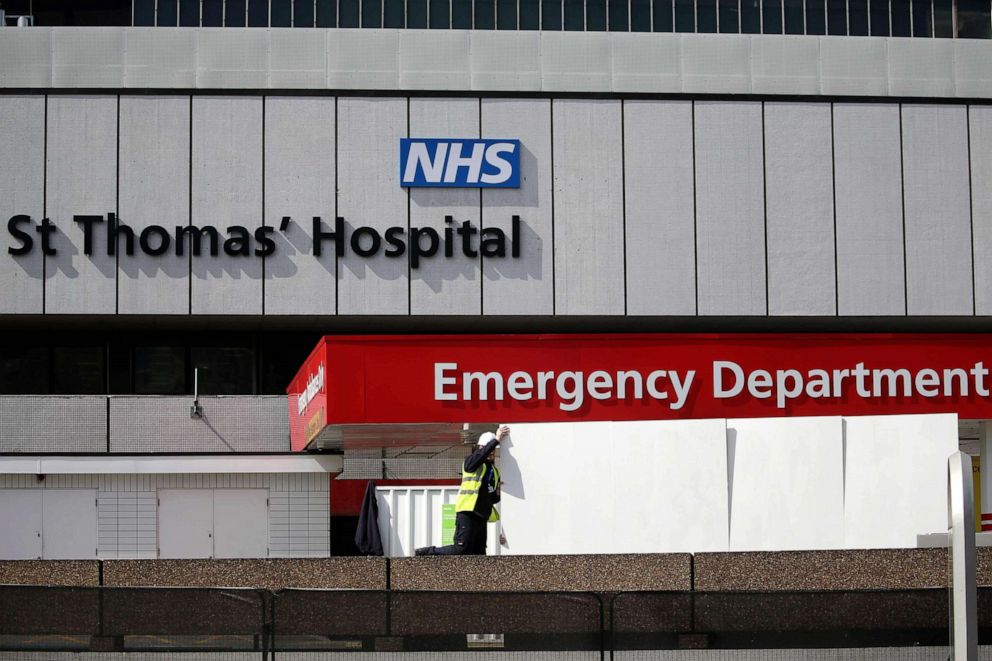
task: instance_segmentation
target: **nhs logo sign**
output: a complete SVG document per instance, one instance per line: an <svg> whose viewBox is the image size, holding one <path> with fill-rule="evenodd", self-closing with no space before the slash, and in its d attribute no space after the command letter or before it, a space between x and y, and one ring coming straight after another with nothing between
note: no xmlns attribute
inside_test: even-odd
<svg viewBox="0 0 992 661"><path fill-rule="evenodd" d="M405 138L400 140L400 179L402 187L431 187L518 188L520 184L520 141L496 139L425 139Z"/></svg>

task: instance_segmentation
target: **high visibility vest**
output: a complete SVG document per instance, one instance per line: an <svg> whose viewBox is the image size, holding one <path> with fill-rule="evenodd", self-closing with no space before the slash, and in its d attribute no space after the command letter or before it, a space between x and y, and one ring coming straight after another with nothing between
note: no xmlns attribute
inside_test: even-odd
<svg viewBox="0 0 992 661"><path fill-rule="evenodd" d="M474 512L487 466L484 461L474 472L462 471L462 479L456 502L456 512ZM500 481L498 469L492 465L494 485L498 488ZM492 522L499 520L499 514L494 505L488 520Z"/></svg>

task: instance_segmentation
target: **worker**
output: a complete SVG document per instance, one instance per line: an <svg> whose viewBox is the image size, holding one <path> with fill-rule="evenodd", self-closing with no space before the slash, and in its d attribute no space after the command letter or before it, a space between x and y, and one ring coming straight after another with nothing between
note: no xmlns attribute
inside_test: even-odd
<svg viewBox="0 0 992 661"><path fill-rule="evenodd" d="M475 451L464 460L461 484L456 501L456 522L453 545L440 547L430 546L416 549L415 555L485 555L487 546L487 523L497 521L500 515L494 506L500 499L500 476L494 462L499 444L510 432L509 427L504 425L499 427L496 433L488 432L482 434L478 440Z"/></svg>

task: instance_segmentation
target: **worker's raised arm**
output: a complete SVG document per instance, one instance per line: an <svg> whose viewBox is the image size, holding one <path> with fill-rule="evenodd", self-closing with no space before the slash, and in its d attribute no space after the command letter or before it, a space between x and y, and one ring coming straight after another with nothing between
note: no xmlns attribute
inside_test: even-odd
<svg viewBox="0 0 992 661"><path fill-rule="evenodd" d="M466 459L464 463L464 470L470 473L475 472L478 468L485 460L496 448L499 444L499 440L495 438L483 446L477 446L477 449L470 455Z"/></svg>

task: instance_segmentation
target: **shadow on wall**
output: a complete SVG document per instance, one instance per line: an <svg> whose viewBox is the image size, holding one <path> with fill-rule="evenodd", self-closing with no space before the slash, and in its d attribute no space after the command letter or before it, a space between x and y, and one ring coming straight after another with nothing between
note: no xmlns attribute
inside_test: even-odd
<svg viewBox="0 0 992 661"><path fill-rule="evenodd" d="M499 467L501 480L502 484L501 489L502 493L521 499L525 498L524 482L519 465L512 453L513 443L512 434L501 442L501 449Z"/></svg>

